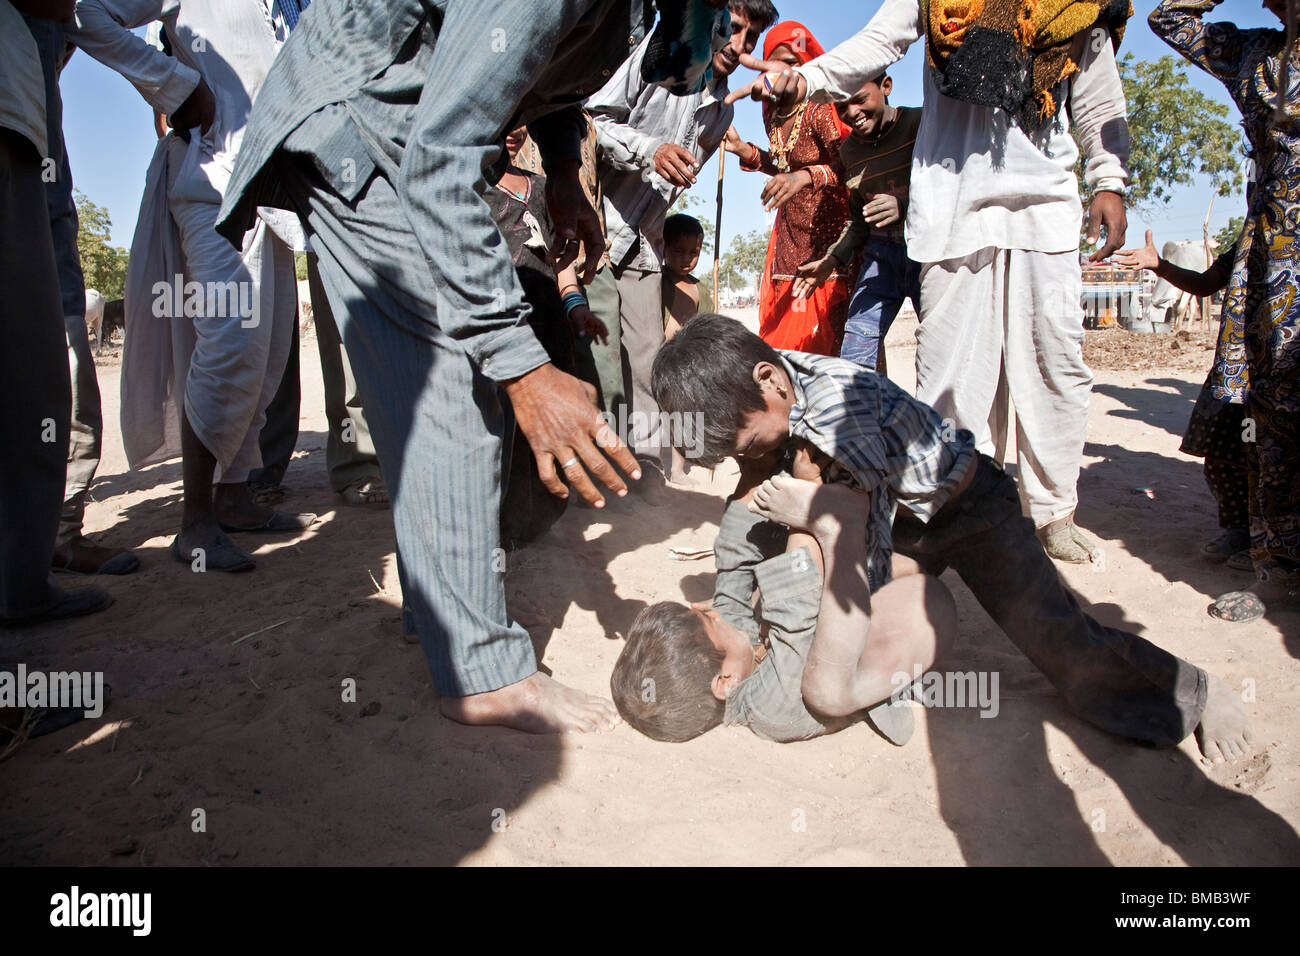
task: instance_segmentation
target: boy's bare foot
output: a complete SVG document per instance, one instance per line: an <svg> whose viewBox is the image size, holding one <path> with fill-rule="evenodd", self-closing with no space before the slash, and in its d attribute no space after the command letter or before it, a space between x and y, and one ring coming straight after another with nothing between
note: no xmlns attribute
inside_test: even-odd
<svg viewBox="0 0 1300 956"><path fill-rule="evenodd" d="M861 496L846 485L824 484L795 478L783 473L765 480L756 490L749 506L751 511L763 517L799 530L805 530L815 535L838 528L842 519L856 515L860 518L863 514Z"/></svg>
<svg viewBox="0 0 1300 956"><path fill-rule="evenodd" d="M452 720L469 725L500 725L531 733L595 732L612 730L622 721L612 702L563 685L538 671L527 678L493 691L458 698L443 697L440 706L441 712Z"/></svg>
<svg viewBox="0 0 1300 956"><path fill-rule="evenodd" d="M1199 749L1205 758L1216 763L1231 762L1250 753L1252 734L1249 724L1236 696L1228 686L1216 676L1208 675L1208 689L1206 705L1200 722L1194 732Z"/></svg>

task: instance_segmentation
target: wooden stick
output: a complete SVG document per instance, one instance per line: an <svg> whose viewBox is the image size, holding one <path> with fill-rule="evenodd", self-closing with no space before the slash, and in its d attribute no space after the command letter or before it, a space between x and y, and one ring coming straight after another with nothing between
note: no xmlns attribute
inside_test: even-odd
<svg viewBox="0 0 1300 956"><path fill-rule="evenodd" d="M725 168L725 158L728 152L721 147L718 151L718 171L714 247L714 260L712 278L713 300L713 306L716 311L720 307L719 300L719 277L721 234L723 203L723 187Z"/></svg>

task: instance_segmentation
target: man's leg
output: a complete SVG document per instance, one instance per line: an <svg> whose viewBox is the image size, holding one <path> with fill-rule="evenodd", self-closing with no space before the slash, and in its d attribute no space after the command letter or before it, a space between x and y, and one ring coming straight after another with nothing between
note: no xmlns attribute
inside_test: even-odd
<svg viewBox="0 0 1300 956"><path fill-rule="evenodd" d="M591 312L604 323L609 333L607 342L603 345L590 338L579 339L575 344L580 376L598 386L600 407L616 416L619 406L626 406L628 400L625 386L619 289L612 266L606 265L601 268L585 290Z"/></svg>
<svg viewBox="0 0 1300 956"><path fill-rule="evenodd" d="M1005 291L1005 365L1007 381L1017 418L1018 474L1022 504L1052 556L1075 563L1089 560L1093 545L1072 526L1077 499L1077 484L1086 432L1092 374L1083 360L1082 275L1075 252L1053 254L1010 249Z"/></svg>
<svg viewBox="0 0 1300 956"><path fill-rule="evenodd" d="M360 504L388 504L388 495L354 375L320 276L317 256L309 251L307 259L313 318L321 364L328 428L326 461L331 487L338 494L350 488L358 489Z"/></svg>
<svg viewBox="0 0 1300 956"><path fill-rule="evenodd" d="M58 79L59 65L66 53L66 38L61 24L28 16L26 20L40 54L45 83L48 150L55 164L55 175L45 181L45 195L62 302L71 384L71 426L63 508L55 545L54 566L58 569L84 573L124 574L138 569L139 560L126 550L95 545L82 535L85 499L99 464L102 435L101 398L85 320L86 296L77 240L79 227L70 168L62 128L62 101Z"/></svg>
<svg viewBox="0 0 1300 956"><path fill-rule="evenodd" d="M662 471L670 471L671 467L665 444L666 436L661 435L659 409L651 390L651 373L655 357L664 340L664 333L661 273L628 268L616 275L620 303L622 348L625 365L625 392L630 398L628 413L628 443L638 457L652 462Z"/></svg>
<svg viewBox="0 0 1300 956"><path fill-rule="evenodd" d="M298 315L296 309L291 330L291 341L286 362L275 393L266 409L266 421L259 432L258 441L262 465L250 472L248 480L251 492L257 500L269 503L283 498L282 482L295 450L299 432L301 400Z"/></svg>
<svg viewBox="0 0 1300 956"><path fill-rule="evenodd" d="M1015 482L984 456L969 488L925 525L901 508L894 525L893 543L897 552L916 559L932 575L951 565L1004 633L1055 686L1075 713L1109 732L1158 746L1174 746L1195 730L1211 742L1239 740L1246 735L1245 720L1227 688L1206 673L1140 637L1101 624L1086 613L1062 583L1056 567L1036 542L1032 522L1022 515Z"/></svg>
<svg viewBox="0 0 1300 956"><path fill-rule="evenodd" d="M6 413L0 417L0 448L5 449L5 465L0 470L0 619L13 620L100 610L112 604L111 596L94 587L65 593L52 580L50 570L65 484L71 404L67 344L39 155L30 141L17 133L0 127L0 330L5 344L0 350L0 388Z"/></svg>
<svg viewBox="0 0 1300 956"><path fill-rule="evenodd" d="M997 250L988 248L964 258L924 264L921 273L921 311L916 354L917 398L935 408L939 415L972 432L979 450L1000 459L1005 443L1005 388L1002 375L1002 316L996 308L998 287L996 274L1001 263Z"/></svg>
<svg viewBox="0 0 1300 956"><path fill-rule="evenodd" d="M385 178L376 176L357 200L349 203L313 181L304 163L284 158L278 168L307 225L324 282L359 382L383 471L392 491L404 600L425 651L444 714L465 723L500 724L535 732L608 728L617 720L611 703L567 688L539 672L528 631L508 619L500 560L498 519L502 488L503 391L474 367L463 347L436 327L438 301L417 239L397 225L405 221L397 196Z"/></svg>

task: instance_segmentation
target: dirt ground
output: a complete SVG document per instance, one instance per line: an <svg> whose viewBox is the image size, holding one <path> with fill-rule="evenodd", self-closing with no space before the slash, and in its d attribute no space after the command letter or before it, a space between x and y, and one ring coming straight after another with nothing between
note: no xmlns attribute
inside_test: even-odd
<svg viewBox="0 0 1300 956"><path fill-rule="evenodd" d="M917 709L917 735L905 748L892 748L864 725L799 745L768 744L740 728L719 728L688 744L654 743L625 726L608 735L544 737L456 725L441 717L420 649L402 639L391 514L338 506L326 483L324 414L315 342L304 338L302 430L284 507L321 515L317 525L299 537L242 538L260 562L251 575L193 574L165 552L180 516L180 463L127 471L117 422L118 358L106 353L99 372L109 426L86 529L141 555L139 574L100 581L118 600L109 611L69 624L0 633L4 658L36 668L104 671L113 699L102 717L27 743L0 766L0 863L154 865L179 864L1067 864L1300 864L1299 614L1282 614L1248 625L1226 625L1205 614L1214 595L1247 584L1251 576L1204 562L1200 545L1218 531L1199 463L1176 450L1211 354L1198 336L1089 332L1088 354L1097 371L1077 517L1105 551L1102 563L1060 570L1098 619L1135 631L1241 688L1257 741L1255 756L1233 766L1205 767L1190 739L1171 751L1144 750L1093 728L1068 713L1054 690L1001 634L951 571L944 579L958 596L962 636L948 668L999 673L1000 709L992 720L973 709ZM510 556L507 583L512 614L529 629L544 666L567 683L605 694L623 631L647 602L711 594L712 563L673 555L710 547L733 472L726 466L655 503L629 498L601 512L574 506L543 540ZM889 338L894 378L911 388L914 323L900 322ZM356 680L356 703L341 700L346 678Z"/></svg>

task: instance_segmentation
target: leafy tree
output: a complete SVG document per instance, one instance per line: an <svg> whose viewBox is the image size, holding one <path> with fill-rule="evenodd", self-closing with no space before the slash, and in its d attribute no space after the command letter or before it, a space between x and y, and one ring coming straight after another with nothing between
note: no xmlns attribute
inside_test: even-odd
<svg viewBox="0 0 1300 956"><path fill-rule="evenodd" d="M734 237L728 251L722 256L719 271L719 285L745 285L752 277L760 272L765 264L769 235L765 229L757 229Z"/></svg>
<svg viewBox="0 0 1300 956"><path fill-rule="evenodd" d="M1185 66L1167 54L1156 61L1137 60L1129 53L1118 61L1126 99L1131 143L1127 205L1150 212L1169 203L1176 188L1194 183L1197 177L1207 176L1218 195L1225 196L1240 192L1244 184L1242 138L1238 127L1227 121L1230 107L1214 100L1190 86ZM1082 161L1078 167L1081 194L1086 195Z"/></svg>
<svg viewBox="0 0 1300 956"><path fill-rule="evenodd" d="M295 251L294 255L295 259L295 266L296 278L299 282L307 280L308 276L308 269L306 252L300 251Z"/></svg>
<svg viewBox="0 0 1300 956"><path fill-rule="evenodd" d="M1220 255L1233 246L1237 240L1244 226L1244 218L1239 216L1230 218L1228 223L1217 232L1213 238L1219 245L1218 251Z"/></svg>
<svg viewBox="0 0 1300 956"><path fill-rule="evenodd" d="M111 220L107 210L93 203L79 190L75 190L75 202L79 220L78 247L86 288L98 290L106 299L122 298L128 258L126 249L110 245Z"/></svg>

